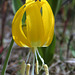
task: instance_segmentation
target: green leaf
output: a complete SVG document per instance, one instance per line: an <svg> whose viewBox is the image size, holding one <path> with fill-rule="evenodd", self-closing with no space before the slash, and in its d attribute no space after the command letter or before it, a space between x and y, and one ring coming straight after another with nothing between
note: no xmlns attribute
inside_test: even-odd
<svg viewBox="0 0 75 75"><path fill-rule="evenodd" d="M55 50L55 42L56 38L55 35L54 35L52 43L47 47L44 47L38 48L40 54L44 60L47 65L49 65L52 61ZM38 60L41 61L39 63L42 61Z"/></svg>
<svg viewBox="0 0 75 75"><path fill-rule="evenodd" d="M62 0L48 0L48 2L50 5L52 9L55 16L56 16L56 15L58 12L61 6Z"/></svg>
<svg viewBox="0 0 75 75"><path fill-rule="evenodd" d="M18 10L23 4L21 0L12 0L12 6L14 14L18 11ZM26 13L24 13L22 21L23 25L24 24L26 19Z"/></svg>
<svg viewBox="0 0 75 75"><path fill-rule="evenodd" d="M12 0L12 6L14 14L17 12L17 11L23 4L21 0Z"/></svg>
<svg viewBox="0 0 75 75"><path fill-rule="evenodd" d="M55 35L54 35L52 43L46 48L45 57L45 63L49 65L51 62L52 61L55 50L55 45L56 39Z"/></svg>

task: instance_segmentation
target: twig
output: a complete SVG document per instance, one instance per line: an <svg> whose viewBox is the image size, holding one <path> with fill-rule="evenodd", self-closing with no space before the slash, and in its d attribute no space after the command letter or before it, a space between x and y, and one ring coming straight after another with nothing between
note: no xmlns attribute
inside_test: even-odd
<svg viewBox="0 0 75 75"><path fill-rule="evenodd" d="M75 65L75 58L72 58L67 60L64 62L70 64Z"/></svg>
<svg viewBox="0 0 75 75"><path fill-rule="evenodd" d="M58 61L50 66L49 69L50 70L54 67L58 65L58 64L62 62L59 60Z"/></svg>
<svg viewBox="0 0 75 75"><path fill-rule="evenodd" d="M3 43L3 39L4 33L4 27L6 19L6 15L8 2L7 0L4 0L2 7L2 25L1 38L1 42L0 47Z"/></svg>
<svg viewBox="0 0 75 75"><path fill-rule="evenodd" d="M65 21L63 30L62 37L61 41L60 42L61 46L63 43L65 34L68 24L71 14L71 9L69 9L67 13L68 14L67 17L66 21Z"/></svg>

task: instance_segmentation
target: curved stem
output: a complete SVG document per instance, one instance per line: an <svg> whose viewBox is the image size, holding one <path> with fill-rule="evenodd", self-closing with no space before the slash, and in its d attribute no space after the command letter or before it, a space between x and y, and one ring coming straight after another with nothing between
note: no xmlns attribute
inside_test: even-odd
<svg viewBox="0 0 75 75"><path fill-rule="evenodd" d="M12 50L12 45L13 47L14 40L12 39L9 47L8 52L6 56L5 62L2 70L1 75L5 75L5 73L7 66L10 55Z"/></svg>

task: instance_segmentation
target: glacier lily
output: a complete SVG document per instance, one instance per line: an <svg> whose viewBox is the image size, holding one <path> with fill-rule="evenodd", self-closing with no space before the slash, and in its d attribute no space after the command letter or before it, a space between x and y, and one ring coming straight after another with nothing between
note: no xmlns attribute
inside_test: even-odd
<svg viewBox="0 0 75 75"><path fill-rule="evenodd" d="M32 73L30 74L34 75L34 71L35 57L36 59L36 67L37 65L36 70L36 74L39 73L38 70L38 61L37 54L41 60L43 65L45 64L43 59L40 55L37 49L37 47L46 47L50 45L52 41L54 33L54 16L52 10L50 6L46 0L40 0L42 1L36 0L38 1L30 0L26 0L26 2L17 12L14 17L12 24L12 34L13 38L17 45L19 45L21 47L29 47L31 48L33 53L34 53L33 60L34 58L33 62ZM26 19L24 24L25 24L23 27L22 19L25 12L26 14ZM47 70L46 75L49 75L48 71ZM29 74L28 72L27 74Z"/></svg>

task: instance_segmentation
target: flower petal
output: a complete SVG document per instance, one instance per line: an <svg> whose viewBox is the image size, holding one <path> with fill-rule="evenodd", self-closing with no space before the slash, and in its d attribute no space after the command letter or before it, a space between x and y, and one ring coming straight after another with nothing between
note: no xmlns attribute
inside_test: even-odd
<svg viewBox="0 0 75 75"><path fill-rule="evenodd" d="M54 16L51 8L47 1L45 0L44 1L42 0L42 2L46 2L42 5L42 17L45 30L44 40L42 44L43 46L44 42L46 45L49 41L50 38L52 41L53 36L54 32L53 34L54 30ZM49 42L48 46L50 44Z"/></svg>
<svg viewBox="0 0 75 75"><path fill-rule="evenodd" d="M33 2L31 2L30 4L25 4L17 12L15 15L14 19L13 19L13 22L12 22L12 35L14 40L19 46L23 47L27 45L28 46L31 47L31 45L30 45L29 40L26 37L22 29L22 17L23 17L23 15L26 9L28 8L28 6L30 6L30 4L32 4ZM27 5L27 6L26 6ZM26 7L25 6L26 6Z"/></svg>
<svg viewBox="0 0 75 75"><path fill-rule="evenodd" d="M51 32L50 31L49 36L47 40L46 46L49 46L51 43L53 39L54 33L54 27L52 27ZM51 38L50 39L50 37L51 37Z"/></svg>
<svg viewBox="0 0 75 75"><path fill-rule="evenodd" d="M42 20L41 14L39 6L37 2L34 3L36 4L33 4L30 8L26 10L26 18L27 18L26 22L28 30L27 31L28 35L27 33L27 37L30 41L32 46L40 46L41 42L42 39L44 34L44 30Z"/></svg>
<svg viewBox="0 0 75 75"><path fill-rule="evenodd" d="M31 1L35 1L33 0L26 0L26 3Z"/></svg>

